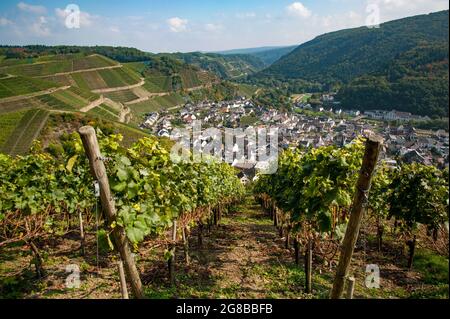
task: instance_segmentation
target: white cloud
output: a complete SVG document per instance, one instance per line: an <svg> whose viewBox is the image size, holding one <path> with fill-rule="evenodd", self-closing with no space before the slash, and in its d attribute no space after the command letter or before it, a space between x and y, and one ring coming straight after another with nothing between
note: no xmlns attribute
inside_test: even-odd
<svg viewBox="0 0 450 319"><path fill-rule="evenodd" d="M306 7L300 2L295 2L293 3L287 7L287 10L290 15L303 18L307 18L311 16L312 14L311 10L310 10Z"/></svg>
<svg viewBox="0 0 450 319"><path fill-rule="evenodd" d="M187 29L188 20L177 17L174 17L169 19L168 18L167 22L171 31L176 33L186 31Z"/></svg>
<svg viewBox="0 0 450 319"><path fill-rule="evenodd" d="M31 5L23 2L19 2L17 5L18 8L23 11L28 12L35 14L44 14L48 11L47 10L44 6L35 5Z"/></svg>
<svg viewBox="0 0 450 319"><path fill-rule="evenodd" d="M249 19L254 18L256 17L256 13L252 12L241 12L243 13L238 13L236 14L236 18L243 19Z"/></svg>
<svg viewBox="0 0 450 319"><path fill-rule="evenodd" d="M120 29L116 26L111 26L109 30L114 33L120 33Z"/></svg>
<svg viewBox="0 0 450 319"><path fill-rule="evenodd" d="M209 32L213 32L221 30L223 28L222 25L210 23L206 24L205 25L205 30Z"/></svg>
<svg viewBox="0 0 450 319"><path fill-rule="evenodd" d="M41 37L45 37L50 36L51 32L49 26L48 28L48 23L47 19L43 16L41 16L30 26L31 32L33 32L36 36Z"/></svg>
<svg viewBox="0 0 450 319"><path fill-rule="evenodd" d="M377 5L380 11L381 17L383 21L386 21L401 18L407 16L434 12L443 10L447 10L449 8L449 4L448 0L367 0L367 5Z"/></svg>
<svg viewBox="0 0 450 319"><path fill-rule="evenodd" d="M93 25L93 21L96 17L86 12L82 11L80 13L80 26L83 27L89 27ZM64 9L56 8L55 11L56 16L60 19L63 24L65 23L65 20L70 13L71 15L71 12L67 11Z"/></svg>
<svg viewBox="0 0 450 319"><path fill-rule="evenodd" d="M5 18L1 17L0 18L0 26L6 26L14 24L12 22L12 21L9 20Z"/></svg>

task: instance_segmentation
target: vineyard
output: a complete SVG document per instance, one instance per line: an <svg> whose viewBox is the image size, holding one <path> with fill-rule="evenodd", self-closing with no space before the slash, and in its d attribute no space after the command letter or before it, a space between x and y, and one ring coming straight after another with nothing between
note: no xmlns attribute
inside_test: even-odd
<svg viewBox="0 0 450 319"><path fill-rule="evenodd" d="M119 111L116 110L104 104L101 105L89 111L88 114L107 120L114 121L118 121L119 117Z"/></svg>
<svg viewBox="0 0 450 319"><path fill-rule="evenodd" d="M17 65L4 66L4 64L0 64L0 70L9 74L31 77L48 76L61 73L67 73L85 70L115 66L117 63L105 57L97 55L88 56L64 55L58 56L50 56L45 59L42 57L39 59L32 60L27 62L23 60ZM13 64L14 60L7 62Z"/></svg>
<svg viewBox="0 0 450 319"><path fill-rule="evenodd" d="M119 91L106 94L105 95L106 97L112 99L110 100L116 101L122 103L124 103L139 99L139 97L131 90L125 90L123 91Z"/></svg>
<svg viewBox="0 0 450 319"><path fill-rule="evenodd" d="M168 76L149 76L147 77L146 78L146 83L144 84L144 88L148 90L150 92L155 93L168 92L173 90L172 87L172 78Z"/></svg>
<svg viewBox="0 0 450 319"><path fill-rule="evenodd" d="M11 78L1 79L0 82L0 98L6 98L20 95L24 95L37 92L46 90L51 88L58 87L58 85L54 83L45 81L38 80L30 78L20 77L9 77Z"/></svg>
<svg viewBox="0 0 450 319"><path fill-rule="evenodd" d="M301 254L304 253L305 291L311 294L314 284L312 280L313 260L320 261L330 269L336 268L340 245L344 241L344 234L351 223L350 215L354 213L357 197L353 198L353 194L361 192L366 213L362 218L363 225L362 236L356 246L365 251L369 238L375 238L377 252L384 252L388 247L392 249L392 240L396 243L405 242L396 258L405 258L399 261L405 270L413 270L418 241L428 249L432 249L448 258L448 169L441 171L433 167L418 164L404 165L397 169L379 164L374 174L371 190L360 189L356 187L362 160L363 144L359 140L344 148L324 147L305 152L295 151L282 153L277 174L263 176L257 182L254 188L255 194L277 228L280 236L285 239L285 246L288 250L292 245L296 264L300 264ZM440 284L434 282L425 289L448 295L448 270L445 278ZM408 247L407 257L403 257L403 247ZM385 243L385 236L390 238L389 243ZM348 268L342 276L348 277ZM448 267L448 259L442 263Z"/></svg>
<svg viewBox="0 0 450 319"><path fill-rule="evenodd" d="M1 177L0 216L0 247L2 251L0 293L5 297L84 298L125 297L124 286L120 284L121 273L116 261L124 262L128 286L134 297L169 298L329 298L338 265L340 247L350 218L359 172L363 164L364 142L358 140L344 148L326 147L305 151L286 151L281 154L277 174L260 176L255 184L244 190L233 167L213 161L194 163L174 163L169 156L169 146L154 138L144 138L127 148L120 146L122 135L106 135L97 131L102 156L96 155L96 139L92 129L82 128L79 132L61 136L62 150L54 155L43 152L37 143L30 154L22 157L0 156ZM364 203L367 213L362 219L360 237L356 243L350 274L356 278L354 298L448 298L448 193L448 171L415 164L393 169L379 162L374 171L369 199ZM371 289L364 285L364 269L368 263L378 264L381 269L382 289ZM83 283L80 289L64 288L64 267L75 264L81 269ZM93 180L99 181L99 194L95 189Z"/></svg>
<svg viewBox="0 0 450 319"><path fill-rule="evenodd" d="M36 139L38 135L46 123L49 115L48 111L41 109L33 109L26 112L20 120L17 125L3 145L1 151L5 153L14 155L27 153L32 144L34 139Z"/></svg>
<svg viewBox="0 0 450 319"><path fill-rule="evenodd" d="M99 214L96 208L100 204L93 190L93 180L81 141L76 133L66 137L63 144L65 152L56 158L40 152L37 144L33 153L27 156L14 158L1 154L0 160L2 184L0 204L1 209L0 228L1 248L17 243L26 243L32 251L36 274L40 278L45 277L45 253L42 249L44 243L63 237L74 231L73 222L78 219L80 232L80 253L85 254L88 249L85 244L84 228L96 220L103 226L97 231L97 238L103 236L111 249L115 247L121 251L129 240L132 250L138 252L140 244L149 239L155 244L168 246L165 256L170 266L171 280L173 280L173 258L175 247L172 240L166 236L170 229L175 241L182 232L185 245L190 228L197 225L201 227L209 223L218 222L225 207L229 206L243 194L243 189L232 168L225 164L218 163L182 164L174 164L170 161L169 152L155 140L147 138L141 140L128 149L120 148L119 143L121 136L103 136L100 141L115 202L114 221L109 214ZM132 284L134 294L139 297L143 293ZM127 239L117 236L123 232ZM106 189L101 186L102 198ZM103 210L108 212L108 207L103 205ZM30 176L25 172L33 172Z"/></svg>
<svg viewBox="0 0 450 319"><path fill-rule="evenodd" d="M138 122L142 120L142 118L146 113L157 112L164 110L167 110L176 106L183 105L185 101L181 95L177 93L174 93L163 96L159 96L151 98L149 100L134 104L129 106L134 115L133 119Z"/></svg>

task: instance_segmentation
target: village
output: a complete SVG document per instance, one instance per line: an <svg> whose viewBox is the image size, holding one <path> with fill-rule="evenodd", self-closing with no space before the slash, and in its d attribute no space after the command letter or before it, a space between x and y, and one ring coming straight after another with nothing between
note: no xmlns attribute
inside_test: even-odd
<svg viewBox="0 0 450 319"><path fill-rule="evenodd" d="M201 121L202 129L213 127L222 130L226 128L251 128L274 127L278 128L278 149L297 148L305 148L335 145L341 147L351 142L360 135L366 136L375 133L383 137L384 141L382 160L388 164L395 167L403 162L408 163L416 162L427 165L432 165L442 168L449 166L449 133L443 130L433 131L416 129L408 122L412 120L419 121L428 119L403 112L378 110L362 112L355 110L341 110L331 95L323 95L322 99L328 106L315 109L305 102L295 103L294 109L289 112L284 112L268 107L253 104L252 100L242 97L232 101L189 103L181 107L175 112L149 113L140 127L160 137L175 138L172 134L174 128L189 128L196 121ZM244 181L253 177L258 164L255 160L253 155L249 154L245 159L235 160L232 165L241 169ZM193 144L205 144L205 140L193 141Z"/></svg>

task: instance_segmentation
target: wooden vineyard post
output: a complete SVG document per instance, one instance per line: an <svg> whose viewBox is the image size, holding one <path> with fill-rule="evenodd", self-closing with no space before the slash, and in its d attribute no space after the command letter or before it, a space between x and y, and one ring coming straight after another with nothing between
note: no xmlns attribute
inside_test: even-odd
<svg viewBox="0 0 450 319"><path fill-rule="evenodd" d="M100 199L108 224L111 225L116 221L116 210L114 201L111 192L105 166L103 162L94 128L90 126L84 126L79 129L79 133L82 140L85 151L89 160L92 176L98 181L100 188ZM140 276L130 249L129 243L123 228L117 225L112 229L112 236L115 244L119 252L121 259L124 263L126 273L132 289L133 294L136 298L140 299L144 297Z"/></svg>
<svg viewBox="0 0 450 319"><path fill-rule="evenodd" d="M300 244L298 240L298 236L296 235L294 239L294 248L295 258L295 262L297 266L300 264Z"/></svg>
<svg viewBox="0 0 450 319"><path fill-rule="evenodd" d="M355 245L357 240L360 227L368 197L371 185L372 177L379 155L380 150L382 143L382 139L377 137L372 136L367 139L363 162L356 188L356 193L354 197L350 218L341 248L341 252L334 282L330 297L332 299L340 299L344 289L345 280L348 275L348 273Z"/></svg>
<svg viewBox="0 0 450 319"><path fill-rule="evenodd" d="M189 247L189 240L188 231L186 227L183 227L182 230L182 237L184 249L185 259L186 265L188 265L190 264Z"/></svg>
<svg viewBox="0 0 450 319"><path fill-rule="evenodd" d="M129 299L126 281L125 276L125 274L122 260L121 259L118 263L119 275L120 279L121 291L122 299Z"/></svg>
<svg viewBox="0 0 450 319"><path fill-rule="evenodd" d="M203 230L204 226L202 221L200 220L198 223L198 246L200 249L203 245Z"/></svg>
<svg viewBox="0 0 450 319"><path fill-rule="evenodd" d="M217 207L213 209L213 222L214 226L217 226L218 224L218 210L220 209L218 205Z"/></svg>
<svg viewBox="0 0 450 319"><path fill-rule="evenodd" d="M349 299L353 299L354 290L355 284L355 279L354 277L351 277L347 278L347 283L346 298Z"/></svg>
<svg viewBox="0 0 450 319"><path fill-rule="evenodd" d="M81 210L79 212L79 219L80 233L81 249L81 253L84 257L85 253L85 236L84 231L83 218Z"/></svg>
<svg viewBox="0 0 450 319"><path fill-rule="evenodd" d="M313 258L312 239L308 239L307 248L305 252L305 276L306 278L305 283L305 287L306 293L312 293L312 266Z"/></svg>
<svg viewBox="0 0 450 319"><path fill-rule="evenodd" d="M413 261L415 253L416 242L417 240L416 235L414 235L413 239L407 242L407 246L409 247L409 252L408 265L408 269L411 270L412 270L413 265Z"/></svg>
<svg viewBox="0 0 450 319"><path fill-rule="evenodd" d="M175 220L173 221L172 238L172 242L170 248L170 256L168 262L169 274L169 278L171 285L175 285L175 260L176 248L177 228L177 221Z"/></svg>

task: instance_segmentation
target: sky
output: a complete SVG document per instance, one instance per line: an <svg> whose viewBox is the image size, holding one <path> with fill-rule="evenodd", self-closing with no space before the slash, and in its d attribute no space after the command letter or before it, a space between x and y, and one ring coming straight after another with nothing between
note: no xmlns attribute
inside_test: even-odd
<svg viewBox="0 0 450 319"><path fill-rule="evenodd" d="M298 45L325 33L342 29L376 24L409 16L449 9L448 0L255 0L86 0L73 0L69 2L58 0L39 1L29 0L24 1L2 0L0 4L0 44L5 45L43 44L48 45L105 45L134 47L149 52L172 52L215 51L266 46Z"/></svg>

